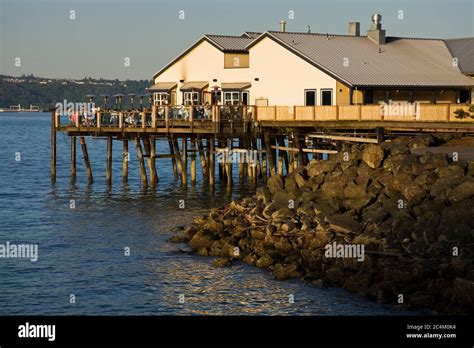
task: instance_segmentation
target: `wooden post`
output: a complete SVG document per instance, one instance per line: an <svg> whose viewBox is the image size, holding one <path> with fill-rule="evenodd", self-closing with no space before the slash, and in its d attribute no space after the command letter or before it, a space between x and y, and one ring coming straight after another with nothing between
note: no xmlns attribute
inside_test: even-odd
<svg viewBox="0 0 474 348"><path fill-rule="evenodd" d="M74 182L76 181L76 136L71 136L71 181Z"/></svg>
<svg viewBox="0 0 474 348"><path fill-rule="evenodd" d="M108 136L107 139L107 149L106 168L106 182L107 186L110 186L111 185L112 177L112 136Z"/></svg>
<svg viewBox="0 0 474 348"><path fill-rule="evenodd" d="M233 182L232 171L232 160L229 156L229 151L232 151L233 145L233 139L228 139L227 143L225 161L225 170L227 182L227 187L229 188L231 187Z"/></svg>
<svg viewBox="0 0 474 348"><path fill-rule="evenodd" d="M173 145L174 151L177 167L180 173L181 177L182 186L186 186L186 177L183 173L183 166L182 159L180 153L178 140L177 139L173 139Z"/></svg>
<svg viewBox="0 0 474 348"><path fill-rule="evenodd" d="M289 165L288 152L283 150L282 155L285 167L286 173L287 175L289 172ZM279 143L280 147L285 147L285 137L284 135L279 137Z"/></svg>
<svg viewBox="0 0 474 348"><path fill-rule="evenodd" d="M385 132L383 127L378 127L376 128L377 138L377 142L380 143L384 142L385 140Z"/></svg>
<svg viewBox="0 0 474 348"><path fill-rule="evenodd" d="M254 173L254 180L257 181L257 179L262 177L262 170L261 166L260 157L261 152L258 146L258 139L254 138L256 139L253 139L253 147L255 152L256 150L256 165L253 169Z"/></svg>
<svg viewBox="0 0 474 348"><path fill-rule="evenodd" d="M239 181L242 182L244 181L245 169L244 163L240 160L242 160L241 156L243 156L243 154L239 152L239 162L238 166L239 170ZM241 137L239 137L239 149L243 149L244 147L243 142L243 138Z"/></svg>
<svg viewBox="0 0 474 348"><path fill-rule="evenodd" d="M207 143L209 150L209 156L208 154L209 162L209 183L212 191L213 189L214 191L215 175L215 147L214 138L209 138Z"/></svg>
<svg viewBox="0 0 474 348"><path fill-rule="evenodd" d="M148 167L150 171L150 181L153 187L155 186L158 181L158 177L157 173L156 168L157 167L152 164L151 151L151 139L149 138L144 138L143 141L145 153L145 157L147 158ZM155 158L156 156L156 148L155 150ZM154 176L153 178L151 177ZM153 182L154 179L154 184Z"/></svg>
<svg viewBox="0 0 474 348"><path fill-rule="evenodd" d="M218 164L219 172L219 180L221 180L221 181L225 179L225 174L224 165L220 160ZM224 142L221 140L219 140L218 143L218 148L220 149L224 149L225 147Z"/></svg>
<svg viewBox="0 0 474 348"><path fill-rule="evenodd" d="M261 137L261 141L262 157L262 176L265 180L267 178L268 174L268 165L267 161L268 157L268 153L266 151L265 141L265 137Z"/></svg>
<svg viewBox="0 0 474 348"><path fill-rule="evenodd" d="M190 139L191 151L191 184L194 186L196 183L196 142L194 138L192 138Z"/></svg>
<svg viewBox="0 0 474 348"><path fill-rule="evenodd" d="M87 146L85 140L86 139L82 136L80 136L80 141L83 157L85 163L88 180L89 184L92 184L93 182L93 177L88 155Z"/></svg>
<svg viewBox="0 0 474 348"><path fill-rule="evenodd" d="M265 141L265 145L267 157L267 159L270 169L270 176L274 176L276 174L275 161L273 157L273 152L271 148L272 143L271 140L270 135L268 131L266 131L264 135Z"/></svg>
<svg viewBox="0 0 474 348"><path fill-rule="evenodd" d="M168 139L168 141L170 153L172 156L171 160L172 162L172 167L175 180L178 180L179 176L178 177L178 172L175 155L173 143L171 139Z"/></svg>
<svg viewBox="0 0 474 348"><path fill-rule="evenodd" d="M182 139L182 170L183 184L186 188L187 184L187 139L185 135Z"/></svg>
<svg viewBox="0 0 474 348"><path fill-rule="evenodd" d="M122 169L123 177L122 179L123 183L127 183L128 181L128 163L129 159L128 144L128 140L124 139L123 141L122 160Z"/></svg>
<svg viewBox="0 0 474 348"><path fill-rule="evenodd" d="M151 186L155 188L157 181L158 183L158 177L156 167L156 140L155 136L150 136L150 139L148 140L150 147L150 153L149 162L150 168Z"/></svg>
<svg viewBox="0 0 474 348"><path fill-rule="evenodd" d="M51 157L50 164L51 180L54 184L56 181L56 156L57 152L56 145L56 113L54 109L51 113Z"/></svg>
<svg viewBox="0 0 474 348"><path fill-rule="evenodd" d="M135 141L137 153L138 161L139 161L140 169L141 180L144 187L147 187L148 185L147 175L144 162L142 149L141 145L140 140L137 135L137 137L135 137Z"/></svg>
<svg viewBox="0 0 474 348"><path fill-rule="evenodd" d="M280 145L281 145L279 139L281 137L278 137L277 145L278 149L278 174L282 176L283 174L283 153L282 155L283 150L281 150Z"/></svg>
<svg viewBox="0 0 474 348"><path fill-rule="evenodd" d="M199 138L195 141L197 141L197 146L199 151L199 155L202 169L203 177L203 178L207 178L209 177L208 172L207 162L208 160L205 155L204 150L203 143L201 138ZM209 149L210 148L206 149L209 150Z"/></svg>

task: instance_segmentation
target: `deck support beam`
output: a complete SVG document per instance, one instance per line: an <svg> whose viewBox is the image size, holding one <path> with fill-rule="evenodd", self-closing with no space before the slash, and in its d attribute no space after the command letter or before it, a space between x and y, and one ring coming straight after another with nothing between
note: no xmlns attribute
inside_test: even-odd
<svg viewBox="0 0 474 348"><path fill-rule="evenodd" d="M84 137L82 136L80 136L80 141L83 157L86 168L87 175L88 179L88 183L91 184L93 183L93 177L91 168L89 160L88 152L86 142Z"/></svg>
<svg viewBox="0 0 474 348"><path fill-rule="evenodd" d="M151 187L155 187L158 181L158 177L156 167L156 140L155 136L150 136L149 140L148 140L150 148L150 155L149 159L150 171L150 175Z"/></svg>
<svg viewBox="0 0 474 348"><path fill-rule="evenodd" d="M71 182L73 182L73 184L76 180L76 136L71 136L71 170L70 168Z"/></svg>
<svg viewBox="0 0 474 348"><path fill-rule="evenodd" d="M175 180L178 180L179 178L178 170L177 165L177 161L175 157L175 154L173 142L169 137L168 140L168 141L170 153L172 155L171 159L172 163L172 168Z"/></svg>
<svg viewBox="0 0 474 348"><path fill-rule="evenodd" d="M143 187L148 187L148 182L146 170L144 161L143 157L143 153L140 140L138 136L134 138L136 146L137 156L139 162L140 170L140 174L141 180Z"/></svg>
<svg viewBox="0 0 474 348"><path fill-rule="evenodd" d="M56 145L57 147L56 134L56 115L55 111L52 111L51 114L51 152L50 167L51 179L52 183L56 183L56 160L57 150Z"/></svg>
<svg viewBox="0 0 474 348"><path fill-rule="evenodd" d="M215 178L215 142L214 138L210 137L207 141L207 145L209 150L208 154L209 164L209 171L208 169L209 175L209 183L211 190L214 190Z"/></svg>
<svg viewBox="0 0 474 348"><path fill-rule="evenodd" d="M112 140L112 136L108 136L107 139L107 149L106 168L106 186L110 186L112 182L112 144L113 144Z"/></svg>
<svg viewBox="0 0 474 348"><path fill-rule="evenodd" d="M122 181L123 183L127 183L128 181L128 164L129 158L128 145L128 141L127 139L123 139L122 150Z"/></svg>

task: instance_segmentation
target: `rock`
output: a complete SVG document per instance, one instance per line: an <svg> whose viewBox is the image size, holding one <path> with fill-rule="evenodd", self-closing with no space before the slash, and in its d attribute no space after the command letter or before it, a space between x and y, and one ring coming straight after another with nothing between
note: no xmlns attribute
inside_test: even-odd
<svg viewBox="0 0 474 348"><path fill-rule="evenodd" d="M414 149L421 148L429 147L432 144L434 144L434 137L429 134L425 134L418 136L410 140L408 144L410 149Z"/></svg>
<svg viewBox="0 0 474 348"><path fill-rule="evenodd" d="M270 267L273 263L273 259L267 254L265 254L256 261L256 265L257 267L266 269Z"/></svg>
<svg viewBox="0 0 474 348"><path fill-rule="evenodd" d="M448 199L452 202L460 202L466 199L470 198L474 196L474 182L472 181L466 181L455 187L453 191L448 195Z"/></svg>
<svg viewBox="0 0 474 348"><path fill-rule="evenodd" d="M267 185L268 189L273 196L276 192L283 190L284 186L282 178L280 175L272 175L267 181Z"/></svg>
<svg viewBox="0 0 474 348"><path fill-rule="evenodd" d="M346 233L358 233L361 227L361 223L353 219L350 215L346 214L342 214L340 215L333 215L325 219L330 223L330 228L337 232Z"/></svg>
<svg viewBox="0 0 474 348"><path fill-rule="evenodd" d="M168 242L171 243L184 243L188 241L186 237L184 236L171 236L173 237L169 238Z"/></svg>
<svg viewBox="0 0 474 348"><path fill-rule="evenodd" d="M271 194L268 188L266 187L259 187L258 189L257 187L256 196L257 200L258 200L264 203L264 204L268 204L270 202L271 198Z"/></svg>
<svg viewBox="0 0 474 348"><path fill-rule="evenodd" d="M372 144L366 144L362 152L362 159L369 167L374 169L380 167L381 164L384 158L384 153L383 149L379 146Z"/></svg>
<svg viewBox="0 0 474 348"><path fill-rule="evenodd" d="M345 275L343 271L343 270L338 267L334 267L329 269L325 272L325 276L327 280L331 283L335 285L341 285L344 283L345 279Z"/></svg>
<svg viewBox="0 0 474 348"><path fill-rule="evenodd" d="M214 234L211 232L207 230L201 230L196 233L189 242L189 243L193 250L198 250L202 248L206 249L211 247L211 246L214 241Z"/></svg>
<svg viewBox="0 0 474 348"><path fill-rule="evenodd" d="M263 232L258 230L251 230L251 237L254 239L260 240L264 240L266 235L267 234Z"/></svg>
<svg viewBox="0 0 474 348"><path fill-rule="evenodd" d="M230 259L224 258L220 258L222 259L216 259L212 262L212 266L215 267L225 267L230 266L232 265L232 261Z"/></svg>
<svg viewBox="0 0 474 348"><path fill-rule="evenodd" d="M453 301L457 303L466 309L468 313L472 313L474 309L474 281L460 278L456 278L454 284L454 296Z"/></svg>
<svg viewBox="0 0 474 348"><path fill-rule="evenodd" d="M277 280L282 280L294 278L298 278L302 277L303 273L302 272L298 270L298 266L295 264L293 264L285 266L281 264L276 264L273 271L275 276Z"/></svg>

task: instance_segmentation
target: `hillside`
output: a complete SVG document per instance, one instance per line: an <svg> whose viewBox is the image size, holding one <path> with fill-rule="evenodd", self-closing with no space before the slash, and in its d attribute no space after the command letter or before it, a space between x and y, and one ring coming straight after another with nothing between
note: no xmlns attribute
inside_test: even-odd
<svg viewBox="0 0 474 348"><path fill-rule="evenodd" d="M16 77L0 75L0 108L8 108L12 105L16 105L20 104L24 108L28 108L30 104L37 106L42 109L48 109L58 102L62 102L66 100L69 102L79 102L86 101L86 94L92 94L99 96L102 94L115 94L119 93L126 94L130 93L143 94L147 91L145 89L151 85L151 81L147 80L141 80L137 81L131 80L122 81L116 80L99 79L85 78L81 80L69 79L54 79L35 77L32 75ZM100 98L94 101L101 105L104 99Z"/></svg>

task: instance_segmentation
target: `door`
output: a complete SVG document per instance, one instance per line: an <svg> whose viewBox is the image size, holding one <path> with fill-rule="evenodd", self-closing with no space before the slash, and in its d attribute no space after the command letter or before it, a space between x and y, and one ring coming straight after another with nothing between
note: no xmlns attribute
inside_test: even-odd
<svg viewBox="0 0 474 348"><path fill-rule="evenodd" d="M309 90L305 90L305 106L315 106L316 104L316 89L307 89Z"/></svg>

